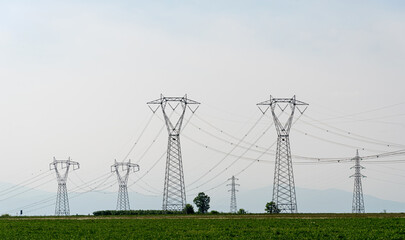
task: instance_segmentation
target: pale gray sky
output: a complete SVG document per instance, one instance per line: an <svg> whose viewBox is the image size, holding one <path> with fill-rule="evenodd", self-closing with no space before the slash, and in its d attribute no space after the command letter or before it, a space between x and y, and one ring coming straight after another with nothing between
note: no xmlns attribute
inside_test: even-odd
<svg viewBox="0 0 405 240"><path fill-rule="evenodd" d="M386 147L365 141L356 141L323 131L306 123L315 124L314 119L333 126L317 125L330 131L334 127L363 136L404 145L405 117L404 81L405 75L405 4L401 1L312 1L127 1L0 1L0 133L1 154L3 162L0 172L0 182L18 183L47 169L54 156L60 159L71 157L82 164L77 173L83 181L87 181L108 172L114 158L123 159L152 115L145 102L156 99L161 95L176 96L185 94L202 104L184 131L182 141L186 188L190 194L216 186L249 164L249 160L239 160L219 177L197 189L236 159L229 157L210 174L191 185L225 156L194 143L191 139L227 152L232 150L230 145L202 132L194 124L213 134L235 142L230 137L224 136L203 121L208 122L240 139L261 115L255 104L268 99L270 94L276 97L291 97L295 94L298 99L311 104L304 116L298 120L291 134L292 154L314 157L343 157L354 156L356 147L366 148L359 153L365 155L397 150L402 148ZM405 163L378 165L365 163L364 193L386 199L404 202ZM315 189L336 188L351 191L352 187L350 164L298 165L294 166L296 186ZM258 188L272 184L274 166L270 164L255 164L239 175L241 190ZM149 146L164 124L156 115L130 156L136 163ZM140 163L141 171L135 175L143 175L166 149L166 133L165 128ZM158 191L163 188L164 158L142 179ZM253 142L272 120L266 116L245 140ZM273 127L257 144L266 148L277 138ZM50 182L38 188L50 191L56 190L56 179ZM309 136L304 133L350 146L337 145ZM263 159L274 161L274 156L264 154ZM246 156L255 158L259 153L250 151ZM150 194L135 184L133 188L140 192ZM237 155L243 153L244 148L231 153ZM225 191L226 187L220 187L214 191Z"/></svg>

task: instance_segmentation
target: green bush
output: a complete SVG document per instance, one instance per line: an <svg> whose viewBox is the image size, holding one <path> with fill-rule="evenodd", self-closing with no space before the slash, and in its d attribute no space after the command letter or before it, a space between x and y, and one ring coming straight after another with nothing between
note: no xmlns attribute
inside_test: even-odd
<svg viewBox="0 0 405 240"><path fill-rule="evenodd" d="M190 204L186 204L185 209L184 207L184 212L187 214L194 214L195 212L193 206Z"/></svg>
<svg viewBox="0 0 405 240"><path fill-rule="evenodd" d="M246 214L247 212L242 208L238 210L237 214Z"/></svg>
<svg viewBox="0 0 405 240"><path fill-rule="evenodd" d="M178 211L173 211L155 210L100 210L102 211L97 211L93 212L93 215L96 216L100 216L119 215L155 215L174 214L181 214L184 212Z"/></svg>

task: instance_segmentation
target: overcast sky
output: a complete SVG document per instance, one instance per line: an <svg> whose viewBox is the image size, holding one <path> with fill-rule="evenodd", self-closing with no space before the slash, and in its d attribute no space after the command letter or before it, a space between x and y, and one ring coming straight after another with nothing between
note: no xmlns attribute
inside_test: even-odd
<svg viewBox="0 0 405 240"><path fill-rule="evenodd" d="M202 104L185 128L182 142L186 189L191 194L214 187L245 168L250 161L224 155L229 152L239 156L246 150L242 148L232 151L232 144L216 139L213 135L235 143L242 138L262 115L255 104L273 97L296 97L309 104L308 110L295 124L291 133L292 154L313 157L351 157L359 147L361 156L404 149L405 120L405 3L401 1L233 1L0 1L0 137L2 164L0 171L0 182L18 183L47 170L53 156L59 159L70 157L81 164L81 169L71 176L87 181L108 172L114 159L123 160L153 114L145 103L161 96L187 96ZM296 186L315 189L336 188L351 192L353 185L351 163L294 165ZM381 198L404 202L405 163L392 164L365 164L364 192ZM129 157L140 164L141 171L135 174L130 182L146 172L166 149L167 129L158 134L164 124L158 110ZM256 163L238 175L241 190L273 185L274 164ZM163 188L164 158L143 179L142 187L158 194ZM244 140L251 143L272 123L268 113ZM274 126L256 144L268 148L276 139ZM56 190L56 181L51 176L49 184L39 187L51 191ZM191 184L222 159L221 164L195 184ZM354 141L347 132L357 133L364 141ZM395 143L403 146L387 147L375 141ZM261 154L252 150L245 155L254 158ZM274 156L265 154L260 158L273 162ZM339 129L344 137L326 131ZM225 172L210 182L205 183L221 171ZM133 189L151 195L134 184ZM208 145L225 152L209 150ZM224 135L213 126L235 137ZM235 164L225 170L226 166L236 160ZM214 191L227 191L225 186ZM187 112L186 119L190 119L191 113ZM320 125L316 120L330 126ZM211 133L206 135L201 129Z"/></svg>

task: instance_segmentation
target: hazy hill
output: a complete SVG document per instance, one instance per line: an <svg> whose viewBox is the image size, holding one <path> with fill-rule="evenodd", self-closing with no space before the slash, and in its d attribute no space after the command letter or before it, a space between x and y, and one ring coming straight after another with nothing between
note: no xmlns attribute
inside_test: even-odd
<svg viewBox="0 0 405 240"><path fill-rule="evenodd" d="M52 215L54 212L56 193L52 193L23 187L14 193L6 195L0 195L0 214L7 214L16 215L22 208L24 215ZM351 212L352 193L336 189L320 190L297 188L298 211L304 213L320 213L331 212L338 213ZM69 193L71 214L90 214L97 210L116 209L117 192L90 192L88 193ZM268 187L237 193L237 202L238 208L243 208L249 212L254 213L260 213L264 212L265 203L271 200L271 187ZM385 210L388 212L405 212L405 203L380 199L369 195L364 195L366 212L382 212ZM162 201L162 197L151 196L147 196L132 192L130 192L130 199L131 209L161 209ZM229 212L230 194L226 192L221 195L213 195L207 193L211 198L211 210L216 210L224 212ZM7 184L1 184L0 194L5 189L12 185ZM23 192L22 194L12 197L15 193ZM187 202L191 203L193 199L189 198Z"/></svg>

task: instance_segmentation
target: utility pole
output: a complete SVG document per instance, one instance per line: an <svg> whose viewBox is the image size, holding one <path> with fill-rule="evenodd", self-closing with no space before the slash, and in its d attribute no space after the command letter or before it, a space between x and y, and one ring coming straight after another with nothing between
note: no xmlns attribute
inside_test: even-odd
<svg viewBox="0 0 405 240"><path fill-rule="evenodd" d="M297 207L295 187L291 153L289 137L289 133L291 128L294 115L296 108L302 115L307 108L308 104L297 100L295 96L292 98L272 98L271 95L269 100L256 104L264 115L269 109L271 110L274 123L278 135L274 175L273 192L272 200L282 212L280 213L297 213ZM281 115L286 114L286 119ZM304 108L301 111L300 107Z"/></svg>
<svg viewBox="0 0 405 240"><path fill-rule="evenodd" d="M236 190L236 186L241 186L238 184L236 184L236 180L240 180L239 179L232 176L232 178L227 179L230 180L231 180L231 184L227 184L227 186L231 186L231 189L227 191L229 192L230 190L231 194L230 211L232 213L237 213L237 207L236 196L236 192L239 190Z"/></svg>
<svg viewBox="0 0 405 240"><path fill-rule="evenodd" d="M55 215L58 216L70 216L69 202L66 183L68 177L68 173L72 165L72 170L76 170L80 168L79 162L71 161L70 157L66 160L58 160L54 157L52 162L50 164L50 170L55 170L57 178L58 183L57 200L56 198Z"/></svg>
<svg viewBox="0 0 405 240"><path fill-rule="evenodd" d="M364 169L364 167L360 165L361 158L359 156L358 149L356 152L356 157L351 160L355 160L355 166L350 168L355 169L355 173L349 177L354 177L354 188L353 192L352 209L352 213L365 213L364 200L363 198L362 183L361 179L365 177L365 176L361 174L361 169Z"/></svg>
<svg viewBox="0 0 405 240"><path fill-rule="evenodd" d="M168 141L166 165L162 209L165 211L169 210L174 211L183 211L186 204L186 199L184 178L181 149L180 140L180 134L184 116L187 108L193 113L196 111L200 103L193 100L188 99L186 95L182 97L164 97L162 94L159 99L147 103L150 109L155 113L159 107L162 109L163 114L167 128L168 134ZM179 106L179 113L176 114L176 110ZM194 108L189 105L194 105Z"/></svg>
<svg viewBox="0 0 405 240"><path fill-rule="evenodd" d="M116 210L130 210L130 206L128 193L127 184L129 176L129 174L131 171L135 172L139 171L139 165L137 164L131 163L130 160L127 162L117 162L115 159L115 163L111 166L111 172L112 172L116 173L118 181L119 188L117 201L117 205Z"/></svg>

